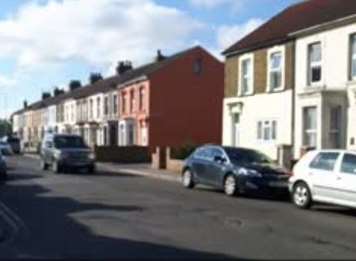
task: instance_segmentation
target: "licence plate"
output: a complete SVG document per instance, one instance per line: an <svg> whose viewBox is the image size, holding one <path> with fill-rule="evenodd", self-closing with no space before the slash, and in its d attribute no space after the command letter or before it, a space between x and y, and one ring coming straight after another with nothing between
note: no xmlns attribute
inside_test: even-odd
<svg viewBox="0 0 356 261"><path fill-rule="evenodd" d="M275 182L270 182L269 185L273 187L282 188L287 188L288 186L288 182L277 181Z"/></svg>

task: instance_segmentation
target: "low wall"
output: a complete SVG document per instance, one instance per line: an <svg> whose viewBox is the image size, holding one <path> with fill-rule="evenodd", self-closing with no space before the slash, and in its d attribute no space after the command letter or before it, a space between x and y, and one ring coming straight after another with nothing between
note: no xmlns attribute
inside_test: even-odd
<svg viewBox="0 0 356 261"><path fill-rule="evenodd" d="M181 173L184 165L184 160L178 159L173 158L172 156L172 152L171 148L167 148L166 151L166 166L167 170L173 171L174 172Z"/></svg>
<svg viewBox="0 0 356 261"><path fill-rule="evenodd" d="M97 161L102 162L128 163L150 163L151 159L148 147L130 146L126 147L112 146L95 146L95 153Z"/></svg>

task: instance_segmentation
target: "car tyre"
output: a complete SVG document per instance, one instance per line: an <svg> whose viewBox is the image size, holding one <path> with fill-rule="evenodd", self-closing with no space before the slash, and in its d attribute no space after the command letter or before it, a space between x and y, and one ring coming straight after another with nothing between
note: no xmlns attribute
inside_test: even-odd
<svg viewBox="0 0 356 261"><path fill-rule="evenodd" d="M54 162L53 165L53 169L54 173L59 174L62 172L62 168L58 162Z"/></svg>
<svg viewBox="0 0 356 261"><path fill-rule="evenodd" d="M43 159L41 162L41 169L45 171L48 170L48 165Z"/></svg>
<svg viewBox="0 0 356 261"><path fill-rule="evenodd" d="M237 180L235 176L231 174L227 175L224 181L224 191L227 196L233 197L237 195L238 191L238 185Z"/></svg>
<svg viewBox="0 0 356 261"><path fill-rule="evenodd" d="M310 190L306 183L302 182L299 182L294 186L293 191L292 198L293 202L298 208L305 209L309 209L312 205L312 198Z"/></svg>
<svg viewBox="0 0 356 261"><path fill-rule="evenodd" d="M93 166L88 167L88 174L95 174L96 170L96 169L95 165L91 165Z"/></svg>
<svg viewBox="0 0 356 261"><path fill-rule="evenodd" d="M193 174L190 169L186 169L183 173L182 178L182 182L184 187L188 189L193 189L195 186L193 175Z"/></svg>

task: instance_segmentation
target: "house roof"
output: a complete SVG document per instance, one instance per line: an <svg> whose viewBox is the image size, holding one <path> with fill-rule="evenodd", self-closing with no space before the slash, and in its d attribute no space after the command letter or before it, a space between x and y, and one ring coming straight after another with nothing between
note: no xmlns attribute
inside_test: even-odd
<svg viewBox="0 0 356 261"><path fill-rule="evenodd" d="M318 25L330 22L356 14L356 1L346 0L306 0L299 3L292 5L275 16L251 33L224 51L223 54L227 55L235 53L241 53L261 48L280 43L293 39L290 35L292 33Z"/></svg>
<svg viewBox="0 0 356 261"><path fill-rule="evenodd" d="M93 84L89 84L80 88L70 91L64 93L57 96L48 98L31 104L25 109L20 110L12 114L13 115L19 114L24 112L28 110L35 110L40 109L47 106L55 105L67 99L79 99L83 98L88 97L97 93L106 93L120 85L124 85L129 82L144 76L148 76L171 63L176 60L184 56L190 52L197 49L202 49L199 45L194 47L165 58L164 60L147 64L126 72L121 75L115 75L111 77L98 81Z"/></svg>

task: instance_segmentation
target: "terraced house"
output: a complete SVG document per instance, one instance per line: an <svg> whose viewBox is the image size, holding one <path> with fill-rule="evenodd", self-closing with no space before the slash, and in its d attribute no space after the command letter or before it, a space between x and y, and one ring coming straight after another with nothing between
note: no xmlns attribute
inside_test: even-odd
<svg viewBox="0 0 356 261"><path fill-rule="evenodd" d="M293 103L295 42L287 38L285 33L281 30L284 21L289 15L287 10L278 15L244 38L223 52L226 57L225 74L225 89L223 131L223 144L231 146L239 146L259 149L274 159L278 159L278 148L282 145L290 150L293 143Z"/></svg>
<svg viewBox="0 0 356 261"><path fill-rule="evenodd" d="M244 146L259 149L270 155L274 159L297 159L307 150L313 148L355 148L355 121L356 117L355 100L356 40L356 1L322 0L310 0L297 3L283 11L225 51L226 59L223 141L226 145Z"/></svg>
<svg viewBox="0 0 356 261"><path fill-rule="evenodd" d="M43 97L42 101L34 103L13 114L14 129L19 135L23 133L21 138L32 146L39 143L45 132L81 134L89 146L142 146L149 147L151 151L157 146L181 146L188 143L200 144L205 143L221 143L221 131L223 88L223 64L201 47L197 46L165 58L159 51L152 62L134 69L130 62L119 62L116 75L105 79L100 79L85 86L73 85L65 94L57 90L55 97Z"/></svg>

